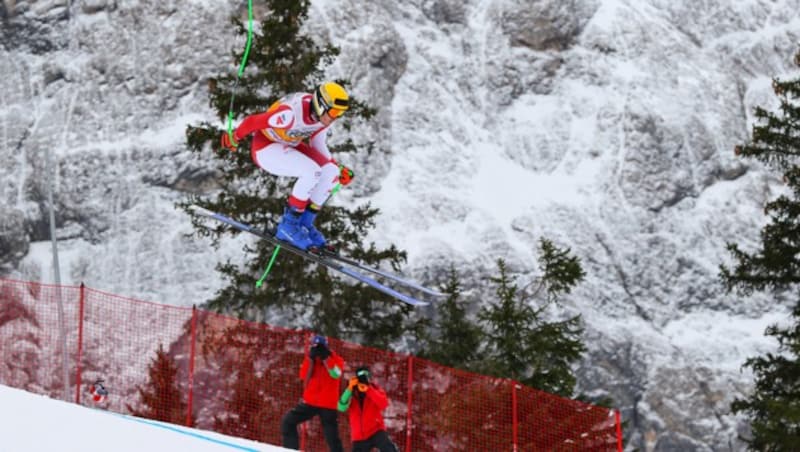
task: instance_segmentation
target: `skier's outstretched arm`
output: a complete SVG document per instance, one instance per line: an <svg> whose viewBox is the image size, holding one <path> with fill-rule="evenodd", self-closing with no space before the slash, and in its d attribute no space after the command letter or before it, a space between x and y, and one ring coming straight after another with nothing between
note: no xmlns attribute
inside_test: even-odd
<svg viewBox="0 0 800 452"><path fill-rule="evenodd" d="M294 115L289 107L284 105L272 111L247 116L237 128L234 132L234 139L238 141L257 131L269 128L278 129L288 129L294 124Z"/></svg>

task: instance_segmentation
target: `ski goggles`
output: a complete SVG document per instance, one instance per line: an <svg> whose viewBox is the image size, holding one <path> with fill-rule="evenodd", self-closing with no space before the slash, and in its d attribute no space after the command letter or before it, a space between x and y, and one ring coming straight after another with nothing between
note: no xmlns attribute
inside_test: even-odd
<svg viewBox="0 0 800 452"><path fill-rule="evenodd" d="M329 108L326 113L332 118L335 119L343 115L346 111L346 110L335 108Z"/></svg>
<svg viewBox="0 0 800 452"><path fill-rule="evenodd" d="M370 374L369 370L364 369L361 369L357 370L356 375L360 383L367 383L369 379L370 375Z"/></svg>

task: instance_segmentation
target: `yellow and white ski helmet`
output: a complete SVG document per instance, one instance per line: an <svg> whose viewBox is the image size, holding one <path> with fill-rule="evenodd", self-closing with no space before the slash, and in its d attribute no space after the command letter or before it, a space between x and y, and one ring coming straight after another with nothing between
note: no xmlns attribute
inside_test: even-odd
<svg viewBox="0 0 800 452"><path fill-rule="evenodd" d="M327 112L331 118L337 118L349 109L349 96L346 90L340 85L334 82L324 82L316 87L312 94L312 105L318 118L320 118Z"/></svg>

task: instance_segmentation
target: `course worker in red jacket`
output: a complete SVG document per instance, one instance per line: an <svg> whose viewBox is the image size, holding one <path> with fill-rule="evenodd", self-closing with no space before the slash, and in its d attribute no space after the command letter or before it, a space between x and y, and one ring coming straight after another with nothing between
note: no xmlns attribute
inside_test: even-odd
<svg viewBox="0 0 800 452"><path fill-rule="evenodd" d="M338 414L337 407L341 376L344 368L344 359L328 348L328 342L324 336L316 335L313 339L308 354L304 358L299 375L304 382L305 386L301 402L287 413L282 419L281 428L283 447L298 450L299 446L299 437L297 428L299 424L319 415L326 441L331 452L344 452L338 429Z"/></svg>
<svg viewBox="0 0 800 452"><path fill-rule="evenodd" d="M356 369L356 376L350 379L348 386L339 399L338 410L342 412L349 411L349 420L354 452L368 452L375 448L382 452L397 452L398 450L387 434L382 413L388 405L388 399L384 390L370 380L370 372L368 367L363 366Z"/></svg>

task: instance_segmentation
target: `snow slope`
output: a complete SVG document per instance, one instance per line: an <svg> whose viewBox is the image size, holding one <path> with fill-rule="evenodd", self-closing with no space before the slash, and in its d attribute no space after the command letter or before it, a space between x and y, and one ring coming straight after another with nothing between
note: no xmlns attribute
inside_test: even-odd
<svg viewBox="0 0 800 452"><path fill-rule="evenodd" d="M140 452L181 451L204 452L279 452L287 449L204 431L89 408L53 399L0 385L0 452Z"/></svg>

